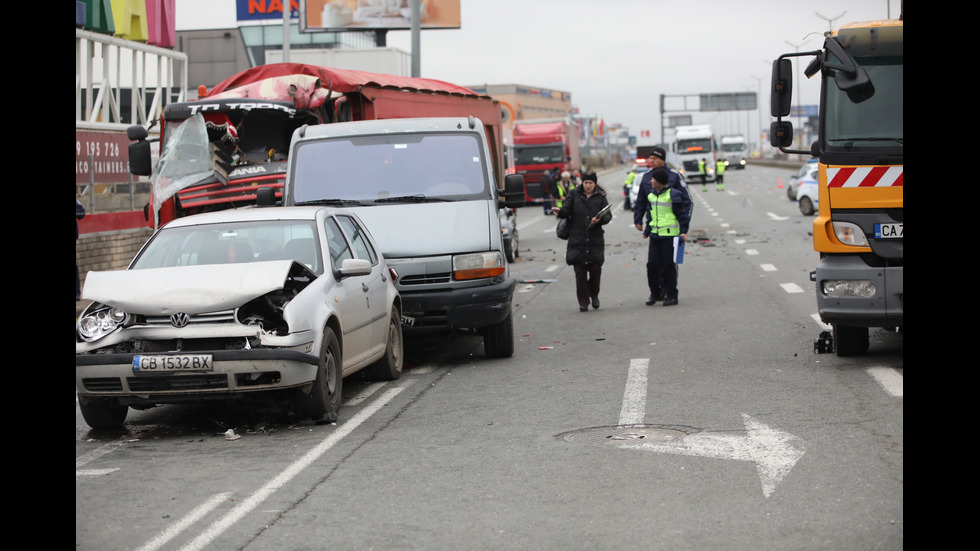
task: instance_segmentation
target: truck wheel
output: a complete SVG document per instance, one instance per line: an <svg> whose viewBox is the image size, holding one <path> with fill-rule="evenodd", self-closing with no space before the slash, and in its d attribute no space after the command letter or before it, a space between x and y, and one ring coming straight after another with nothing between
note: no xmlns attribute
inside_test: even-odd
<svg viewBox="0 0 980 551"><path fill-rule="evenodd" d="M508 313L507 317L502 322L488 327L484 329L484 350L487 357L494 358L512 357L514 349L513 320L512 313Z"/></svg>
<svg viewBox="0 0 980 551"><path fill-rule="evenodd" d="M300 391L297 401L297 407L300 414L316 421L336 422L338 415L342 394L342 361L339 343L332 329L326 327L321 345L317 374L309 393Z"/></svg>
<svg viewBox="0 0 980 551"><path fill-rule="evenodd" d="M812 201L809 197L801 197L799 200L799 206L801 213L808 216L814 214L814 207Z"/></svg>
<svg viewBox="0 0 980 551"><path fill-rule="evenodd" d="M835 348L837 355L842 357L862 355L866 353L869 347L869 333L868 328L864 327L844 326L835 324L833 327L833 337Z"/></svg>
<svg viewBox="0 0 980 551"><path fill-rule="evenodd" d="M367 375L370 379L390 381L400 378L403 368L403 337L400 312L393 306L388 326L387 345L385 355L367 369Z"/></svg>
<svg viewBox="0 0 980 551"><path fill-rule="evenodd" d="M83 417L88 425L93 429L110 429L117 428L123 425L128 413L128 407L119 403L118 399L112 398L101 399L91 399L79 400L79 407Z"/></svg>

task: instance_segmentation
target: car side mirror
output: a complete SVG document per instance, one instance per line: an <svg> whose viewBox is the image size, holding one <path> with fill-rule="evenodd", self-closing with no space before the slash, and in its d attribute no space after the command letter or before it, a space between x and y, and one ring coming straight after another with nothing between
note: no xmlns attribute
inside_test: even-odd
<svg viewBox="0 0 980 551"><path fill-rule="evenodd" d="M358 276L370 274L372 266L370 261L366 259L344 259L341 264L340 273L342 277Z"/></svg>

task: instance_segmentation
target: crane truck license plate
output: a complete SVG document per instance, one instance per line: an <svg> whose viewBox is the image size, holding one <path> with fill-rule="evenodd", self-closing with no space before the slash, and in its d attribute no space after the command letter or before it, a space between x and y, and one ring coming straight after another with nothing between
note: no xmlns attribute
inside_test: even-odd
<svg viewBox="0 0 980 551"><path fill-rule="evenodd" d="M880 223L875 225L875 239L884 239L903 238L903 223Z"/></svg>

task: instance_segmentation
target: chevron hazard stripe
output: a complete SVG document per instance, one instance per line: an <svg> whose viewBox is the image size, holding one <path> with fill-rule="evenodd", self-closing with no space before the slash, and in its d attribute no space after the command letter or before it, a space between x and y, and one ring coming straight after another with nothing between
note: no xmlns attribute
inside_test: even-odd
<svg viewBox="0 0 980 551"><path fill-rule="evenodd" d="M903 187L903 166L892 166L890 167L861 167L827 168L827 175L828 187L833 188L884 187Z"/></svg>

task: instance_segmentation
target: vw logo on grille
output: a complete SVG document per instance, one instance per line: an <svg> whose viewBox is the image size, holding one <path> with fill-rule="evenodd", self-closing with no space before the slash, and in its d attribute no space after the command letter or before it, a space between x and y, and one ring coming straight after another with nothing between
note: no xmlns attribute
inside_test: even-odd
<svg viewBox="0 0 980 551"><path fill-rule="evenodd" d="M173 326L179 328L184 327L188 324L189 320L189 316L185 313L176 313L170 316L170 321Z"/></svg>

